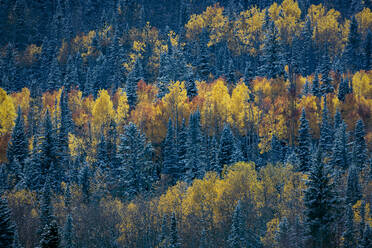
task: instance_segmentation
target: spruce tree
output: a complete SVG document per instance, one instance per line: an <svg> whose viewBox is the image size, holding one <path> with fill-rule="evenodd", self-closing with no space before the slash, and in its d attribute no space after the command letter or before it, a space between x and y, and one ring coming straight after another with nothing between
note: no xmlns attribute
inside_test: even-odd
<svg viewBox="0 0 372 248"><path fill-rule="evenodd" d="M60 66L56 55L54 57L52 61L48 76L45 90L54 90L59 88L62 84L62 73L60 69Z"/></svg>
<svg viewBox="0 0 372 248"><path fill-rule="evenodd" d="M178 130L177 141L178 139L177 150L177 154L180 173L183 174L186 172L186 164L187 162L186 157L188 148L188 144L187 142L188 138L188 134L185 119L183 119L181 127Z"/></svg>
<svg viewBox="0 0 372 248"><path fill-rule="evenodd" d="M318 70L321 75L321 82L322 80L321 91L322 95L326 95L329 93L333 93L334 91L334 89L331 83L332 81L332 79L329 74L330 74L331 67L330 60L328 53L327 48L325 48L325 52L323 54Z"/></svg>
<svg viewBox="0 0 372 248"><path fill-rule="evenodd" d="M220 173L225 165L229 165L235 162L236 160L234 156L235 154L235 146L234 137L231 130L230 126L226 124L223 129L220 142L220 146L218 155L219 163L219 168L218 172Z"/></svg>
<svg viewBox="0 0 372 248"><path fill-rule="evenodd" d="M286 217L285 217L280 221L279 226L279 228L276 234L275 238L280 248L281 247L290 247L291 242L290 237L291 239L290 227Z"/></svg>
<svg viewBox="0 0 372 248"><path fill-rule="evenodd" d="M68 214L66 220L63 231L62 246L66 248L74 248L76 247L74 239L74 231L73 220L70 214Z"/></svg>
<svg viewBox="0 0 372 248"><path fill-rule="evenodd" d="M310 142L309 125L308 121L306 118L305 108L304 110L303 108L302 113L300 120L300 124L298 142L297 151L297 155L299 162L298 170L304 172L308 171L310 168L310 162L311 158L310 149Z"/></svg>
<svg viewBox="0 0 372 248"><path fill-rule="evenodd" d="M189 65L186 70L185 83L188 98L191 100L196 96L198 95L198 92L197 87L195 81L194 75L191 67Z"/></svg>
<svg viewBox="0 0 372 248"><path fill-rule="evenodd" d="M336 131L333 147L332 151L331 162L333 168L338 167L336 168L341 169L345 170L348 168L350 160L348 156L349 154L347 140L348 142L348 136L346 130L346 125L343 121L342 123L338 128Z"/></svg>
<svg viewBox="0 0 372 248"><path fill-rule="evenodd" d="M319 78L317 73L316 73L313 80L312 84L312 88L311 91L312 95L316 96L316 97L320 98L322 94L321 93L319 82Z"/></svg>
<svg viewBox="0 0 372 248"><path fill-rule="evenodd" d="M350 30L348 36L348 40L345 47L343 54L343 62L345 67L349 69L353 73L358 70L361 66L360 46L361 46L360 36L358 30L358 24L357 20L354 15L351 19L350 28Z"/></svg>
<svg viewBox="0 0 372 248"><path fill-rule="evenodd" d="M123 197L123 196L132 197L140 192L145 193L149 191L153 182L156 180L152 159L153 155L153 149L151 143L147 141L147 137L138 130L135 124L131 123L124 127L124 133L120 137L117 155L119 166L117 169L117 184L114 189L116 195Z"/></svg>
<svg viewBox="0 0 372 248"><path fill-rule="evenodd" d="M8 203L6 199L1 194L0 199L0 247L12 247L12 245L14 237L15 227L11 219L11 212L9 208L8 207Z"/></svg>
<svg viewBox="0 0 372 248"><path fill-rule="evenodd" d="M173 73L172 66L171 62L172 62L168 54L169 53L162 53L160 56L160 61L159 74L157 79L157 83L159 90L158 94L158 98L160 99L166 95L169 91L168 87L169 87L171 80L173 80L172 73Z"/></svg>
<svg viewBox="0 0 372 248"><path fill-rule="evenodd" d="M25 132L24 121L22 114L22 112L20 107L18 107L17 116L17 118L15 122L15 125L12 132L11 138L8 144L7 155L9 165L10 164L16 159L19 163L23 164L23 163L26 158L28 154L28 144Z"/></svg>
<svg viewBox="0 0 372 248"><path fill-rule="evenodd" d="M234 248L246 247L247 243L246 244L245 233L246 229L245 231L244 223L241 206L240 200L235 208L232 218L232 223L229 236L227 241L229 247Z"/></svg>
<svg viewBox="0 0 372 248"><path fill-rule="evenodd" d="M339 85L338 91L338 95L337 96L340 101L344 102L347 94L349 93L349 84L347 80L348 79L341 79L341 81Z"/></svg>
<svg viewBox="0 0 372 248"><path fill-rule="evenodd" d="M338 129L343 122L343 120L341 114L341 113L338 108L337 108L334 118L334 130L336 130ZM334 131L336 132L338 131Z"/></svg>
<svg viewBox="0 0 372 248"><path fill-rule="evenodd" d="M69 160L69 133L73 133L74 125L72 119L71 113L68 104L68 95L66 91L63 91L61 95L60 102L60 106L61 114L59 130L58 137L58 152L61 159L62 157L62 162L65 163Z"/></svg>
<svg viewBox="0 0 372 248"><path fill-rule="evenodd" d="M43 231L42 231L40 239L39 248L59 248L60 246L60 237L57 223L54 219L51 223L47 223L44 227Z"/></svg>
<svg viewBox="0 0 372 248"><path fill-rule="evenodd" d="M334 220L335 205L334 204L336 195L334 189L333 184L330 178L329 168L322 163L322 151L319 147L313 160L313 164L310 171L304 198L305 212L306 219L305 220L305 224L307 228L307 240L311 248L312 247L318 247L323 248L328 247L332 247L333 235L331 231Z"/></svg>
<svg viewBox="0 0 372 248"><path fill-rule="evenodd" d="M349 204L353 205L359 200L362 198L362 192L361 187L359 182L359 178L358 169L353 165L349 167L347 182L346 197L346 203Z"/></svg>
<svg viewBox="0 0 372 248"><path fill-rule="evenodd" d="M261 61L260 74L268 78L275 78L284 75L284 64L282 58L281 46L279 42L279 35L278 30L275 25L273 21L270 21L269 26L268 24L268 29L265 34L265 38L263 42L263 48L261 57Z"/></svg>
<svg viewBox="0 0 372 248"><path fill-rule="evenodd" d="M177 222L177 220L174 212L173 211L171 218L170 228L169 239L169 248L180 248L181 246L180 239L178 235Z"/></svg>
<svg viewBox="0 0 372 248"><path fill-rule="evenodd" d="M359 248L368 248L372 246L372 231L371 227L367 224L366 223L365 228L363 234L363 236L358 247Z"/></svg>
<svg viewBox="0 0 372 248"><path fill-rule="evenodd" d="M53 219L54 219L53 214L53 207L51 201L51 183L50 181L48 176L45 182L41 197L40 208L40 227L39 231L43 231L41 230L46 226L44 225L50 224Z"/></svg>
<svg viewBox="0 0 372 248"><path fill-rule="evenodd" d="M367 71L371 69L372 63L372 31L369 30L365 39L365 41L363 45L363 63L362 68Z"/></svg>
<svg viewBox="0 0 372 248"><path fill-rule="evenodd" d="M208 45L208 35L207 30L203 29L200 39L199 46L199 52L197 58L196 64L198 75L201 81L202 80L207 81L210 73L209 55L207 43Z"/></svg>
<svg viewBox="0 0 372 248"><path fill-rule="evenodd" d="M89 167L90 166L86 164L82 166L82 167L79 174L79 183L81 188L83 200L84 203L89 203L90 199L91 191L90 186L91 188L91 181L92 173Z"/></svg>
<svg viewBox="0 0 372 248"><path fill-rule="evenodd" d="M298 215L295 219L295 222L291 225L290 230L290 241L292 245L293 248L300 248L304 247L304 230L303 223L301 223L299 218Z"/></svg>
<svg viewBox="0 0 372 248"><path fill-rule="evenodd" d="M348 204L346 212L345 230L343 234L343 247L346 248L351 248L356 247L356 234L354 226L354 215L351 204Z"/></svg>
<svg viewBox="0 0 372 248"><path fill-rule="evenodd" d="M362 170L365 166L368 160L367 149L365 139L365 133L363 120L359 119L356 124L355 129L354 136L355 136L354 140L353 151L353 161L356 167L360 170Z"/></svg>
<svg viewBox="0 0 372 248"><path fill-rule="evenodd" d="M324 106L322 114L322 121L320 127L320 138L319 143L320 147L325 155L325 156L329 156L331 154L333 143L333 138L332 127L329 118L329 114L328 110L326 97L324 97Z"/></svg>
<svg viewBox="0 0 372 248"><path fill-rule="evenodd" d="M176 183L179 178L181 174L181 170L178 165L179 165L179 161L175 139L175 135L174 130L173 123L171 119L169 119L167 133L163 146L163 155L162 174L169 175L171 179L172 183Z"/></svg>
<svg viewBox="0 0 372 248"><path fill-rule="evenodd" d="M141 65L140 59L137 58L134 65L133 69L128 73L126 87L126 91L128 99L128 104L132 110L135 106L137 102L137 86L139 81L144 79L143 74L144 76L143 70L142 63Z"/></svg>
<svg viewBox="0 0 372 248"><path fill-rule="evenodd" d="M273 135L272 138L271 142L270 159L272 164L275 164L281 161L281 147L282 149L280 142L276 136L277 135Z"/></svg>
<svg viewBox="0 0 372 248"><path fill-rule="evenodd" d="M244 75L244 83L248 86L246 87L251 88L251 82L253 79L255 75L254 76L254 72L252 68L252 63L249 59L248 62L247 60L245 64Z"/></svg>

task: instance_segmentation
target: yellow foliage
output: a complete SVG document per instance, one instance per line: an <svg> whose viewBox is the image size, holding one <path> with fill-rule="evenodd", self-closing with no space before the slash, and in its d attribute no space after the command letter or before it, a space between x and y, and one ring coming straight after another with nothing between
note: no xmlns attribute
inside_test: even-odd
<svg viewBox="0 0 372 248"><path fill-rule="evenodd" d="M187 184L184 182L179 182L174 186L169 188L166 193L161 196L160 197L158 205L158 210L161 216L165 214L169 215L174 212L178 215L182 213L182 202L184 197L187 190Z"/></svg>
<svg viewBox="0 0 372 248"><path fill-rule="evenodd" d="M366 71L358 71L360 72L356 72L352 78L352 82L354 95L359 98L363 97L367 99L372 99L372 71L364 72Z"/></svg>
<svg viewBox="0 0 372 248"><path fill-rule="evenodd" d="M94 133L97 134L101 131L101 128L105 128L109 126L110 122L115 118L115 112L113 108L113 104L107 91L103 89L99 91L98 96L96 100L93 105L92 112L92 125Z"/></svg>
<svg viewBox="0 0 372 248"><path fill-rule="evenodd" d="M3 135L8 134L12 129L14 125L14 121L17 115L16 110L11 97L7 95L6 91L1 88L0 89L0 136Z"/></svg>
<svg viewBox="0 0 372 248"><path fill-rule="evenodd" d="M123 89L118 89L118 91L117 93L119 94L118 101L118 105L115 118L117 126L120 127L124 126L129 117L129 106L126 93Z"/></svg>
<svg viewBox="0 0 372 248"><path fill-rule="evenodd" d="M275 238L277 232L279 228L279 220L278 218L274 218L266 224L266 229L267 229L266 233L264 237L261 237L261 241L265 247L276 247L277 242Z"/></svg>
<svg viewBox="0 0 372 248"><path fill-rule="evenodd" d="M30 107L30 90L27 88L23 88L21 92L17 92L12 94L11 96L13 101L14 106L20 106L22 110L23 117L26 123Z"/></svg>
<svg viewBox="0 0 372 248"><path fill-rule="evenodd" d="M365 8L360 12L355 15L355 16L358 22L358 30L364 37L370 29L371 31L372 29L372 13L370 9L369 8Z"/></svg>
<svg viewBox="0 0 372 248"><path fill-rule="evenodd" d="M70 154L72 158L76 158L77 156L81 154L81 153L84 149L84 144L82 139L78 137L71 133L69 133L69 138L68 136L69 144L69 148Z"/></svg>

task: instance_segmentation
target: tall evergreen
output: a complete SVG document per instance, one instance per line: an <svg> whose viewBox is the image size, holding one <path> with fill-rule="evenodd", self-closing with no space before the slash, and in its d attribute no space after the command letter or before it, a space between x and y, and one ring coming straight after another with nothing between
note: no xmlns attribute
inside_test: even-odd
<svg viewBox="0 0 372 248"><path fill-rule="evenodd" d="M261 57L261 61L260 74L269 78L275 78L284 75L284 68L283 55L281 51L281 45L279 42L279 33L273 21L270 21L269 26L268 24L268 29L265 34L265 38L263 42L263 48Z"/></svg>
<svg viewBox="0 0 372 248"><path fill-rule="evenodd" d="M343 247L346 248L351 248L356 247L356 234L354 226L354 212L353 212L351 204L348 204L347 208L346 213L345 230L343 234Z"/></svg>
<svg viewBox="0 0 372 248"><path fill-rule="evenodd" d="M227 242L229 247L234 248L246 247L247 243L245 238L246 232L244 224L244 219L242 213L241 204L240 200L235 208L232 218L232 223L229 235Z"/></svg>
<svg viewBox="0 0 372 248"><path fill-rule="evenodd" d="M275 238L278 243L279 247L290 247L291 242L291 238L290 227L286 217L285 217L280 221L279 226L279 228L276 234Z"/></svg>
<svg viewBox="0 0 372 248"><path fill-rule="evenodd" d="M157 79L157 83L159 90L158 94L158 98L162 98L163 97L169 92L168 88L170 84L171 80L173 80L172 74L173 72L172 67L171 60L168 53L162 53L160 56L159 74Z"/></svg>
<svg viewBox="0 0 372 248"><path fill-rule="evenodd" d="M11 219L11 212L8 206L8 203L6 199L1 195L0 200L0 247L12 247L13 239L14 237L15 227Z"/></svg>
<svg viewBox="0 0 372 248"><path fill-rule="evenodd" d="M321 248L332 247L333 238L332 227L334 220L335 205L334 204L336 195L334 189L330 176L329 169L322 161L322 155L321 148L319 148L313 160L313 164L310 171L304 198L305 212L306 219L305 220L305 224L307 228L307 241L310 247L319 247Z"/></svg>
<svg viewBox="0 0 372 248"><path fill-rule="evenodd" d="M311 93L315 96L319 98L320 98L322 94L321 93L319 82L319 78L317 73L315 73L314 80L313 78Z"/></svg>
<svg viewBox="0 0 372 248"><path fill-rule="evenodd" d="M60 246L60 236L57 223L54 219L51 223L47 223L44 227L44 228L41 234L39 246L41 248L59 248Z"/></svg>
<svg viewBox="0 0 372 248"><path fill-rule="evenodd" d="M364 230L362 240L361 238L360 243L358 247L359 248L367 248L372 246L372 229L368 224L366 225Z"/></svg>
<svg viewBox="0 0 372 248"><path fill-rule="evenodd" d="M353 205L359 200L362 198L362 192L361 187L359 182L359 178L358 169L353 165L351 166L350 167L348 173L347 181L346 198L346 203L349 204Z"/></svg>
<svg viewBox="0 0 372 248"><path fill-rule="evenodd" d="M277 135L273 135L272 138L271 142L271 146L270 155L271 163L275 164L281 161L281 153L282 147L280 142L276 136Z"/></svg>
<svg viewBox="0 0 372 248"><path fill-rule="evenodd" d="M372 67L372 31L369 30L365 39L363 46L363 62L362 69L366 70L367 71L371 69Z"/></svg>
<svg viewBox="0 0 372 248"><path fill-rule="evenodd" d="M348 135L346 129L346 125L343 121L340 126L337 129L335 135L333 147L332 152L331 163L333 167L336 167L341 168L345 170L348 168L350 160L349 158L348 143L347 145L348 139Z"/></svg>
<svg viewBox="0 0 372 248"><path fill-rule="evenodd" d="M167 133L163 146L163 156L162 173L166 175L169 175L172 181L172 183L176 183L179 178L181 175L181 168L179 168L179 159L178 157L176 143L175 138L175 134L172 120L170 119L169 118Z"/></svg>
<svg viewBox="0 0 372 248"><path fill-rule="evenodd" d="M128 104L132 110L135 106L137 102L137 86L139 81L144 79L144 77L143 68L139 58L137 58L134 65L133 69L128 73L126 85L126 91L128 99Z"/></svg>
<svg viewBox="0 0 372 248"><path fill-rule="evenodd" d="M74 248L76 247L74 237L74 231L73 220L70 214L68 214L66 220L63 231L62 244L63 247L68 248Z"/></svg>
<svg viewBox="0 0 372 248"><path fill-rule="evenodd" d="M360 53L361 39L358 30L358 24L357 20L354 15L351 19L350 28L350 30L348 36L348 40L345 47L343 54L343 59L344 67L348 68L353 73L358 70L361 66L361 58Z"/></svg>
<svg viewBox="0 0 372 248"><path fill-rule="evenodd" d="M169 239L169 248L180 248L181 246L180 239L178 234L177 223L177 219L174 212L173 211L171 218L170 228Z"/></svg>
<svg viewBox="0 0 372 248"><path fill-rule="evenodd" d="M52 61L51 65L47 79L46 85L44 90L54 90L59 88L62 84L62 74L60 66L56 54Z"/></svg>
<svg viewBox="0 0 372 248"><path fill-rule="evenodd" d="M319 143L320 147L325 154L323 155L328 156L331 154L333 143L333 138L332 127L330 121L326 97L324 97L324 106L322 114L322 121L320 127L320 138Z"/></svg>
<svg viewBox="0 0 372 248"><path fill-rule="evenodd" d="M349 84L347 80L348 79L341 79L341 81L339 85L338 91L338 95L337 96L340 101L344 102L347 94L348 94L350 90L349 88Z"/></svg>
<svg viewBox="0 0 372 248"><path fill-rule="evenodd" d="M309 170L311 162L310 163L311 158L310 149L310 142L309 125L308 121L306 118L305 108L304 110L303 108L302 113L300 120L300 124L298 140L297 152L297 156L299 160L299 171L300 171L304 172Z"/></svg>
<svg viewBox="0 0 372 248"><path fill-rule="evenodd" d="M320 64L318 70L321 75L321 79L322 83L321 88L322 95L325 95L329 93L333 93L334 92L334 88L331 83L332 82L332 78L330 76L331 65L330 60L327 49L326 47L324 52L321 58Z"/></svg>
<svg viewBox="0 0 372 248"><path fill-rule="evenodd" d="M220 173L225 165L229 165L235 162L236 162L235 153L235 144L234 140L235 140L230 127L229 125L225 125L221 136L219 152L218 156L219 160L219 171Z"/></svg>
<svg viewBox="0 0 372 248"><path fill-rule="evenodd" d="M209 55L208 46L207 47L208 41L208 33L204 28L203 30L200 39L198 50L199 50L196 63L197 70L200 80L208 81L208 77L210 73Z"/></svg>
<svg viewBox="0 0 372 248"><path fill-rule="evenodd" d="M152 184L155 180L155 173L152 160L153 150L151 143L147 141L147 137L138 130L135 124L131 123L124 127L124 133L120 135L120 138L117 155L119 166L117 169L117 185L115 185L115 194L122 196L132 197L140 192L145 193L150 190Z"/></svg>
<svg viewBox="0 0 372 248"><path fill-rule="evenodd" d="M356 124L354 134L353 157L353 161L356 167L360 170L364 168L368 160L367 149L365 139L365 133L363 120L359 119Z"/></svg>
<svg viewBox="0 0 372 248"><path fill-rule="evenodd" d="M79 175L79 184L81 188L83 200L84 203L89 203L90 199L91 191L90 186L91 188L91 181L92 173L89 167L89 165L85 164L84 164L81 169Z"/></svg>
<svg viewBox="0 0 372 248"><path fill-rule="evenodd" d="M191 67L189 65L186 70L185 82L185 86L187 91L187 95L191 101L195 96L199 95L198 94L198 90L195 81L194 74Z"/></svg>
<svg viewBox="0 0 372 248"><path fill-rule="evenodd" d="M43 190L41 194L40 211L40 231L46 226L44 225L50 224L53 219L54 219L53 214L53 207L51 201L51 183L48 176L45 182Z"/></svg>
<svg viewBox="0 0 372 248"><path fill-rule="evenodd" d="M59 130L58 137L58 151L59 155L63 160L64 164L69 158L69 133L73 133L74 125L72 119L71 113L68 104L68 95L66 91L63 91L61 95L60 102L60 109L61 113Z"/></svg>
<svg viewBox="0 0 372 248"><path fill-rule="evenodd" d="M185 119L183 119L181 127L178 129L177 142L178 140L177 149L177 153L179 169L182 174L186 172L186 165L187 161L186 158L188 147L188 132L186 124Z"/></svg>
<svg viewBox="0 0 372 248"><path fill-rule="evenodd" d="M26 158L28 154L28 144L26 136L25 131L24 121L21 108L19 107L18 106L17 114L17 118L15 122L15 125L12 132L11 138L8 144L7 155L9 165L10 164L15 160L22 164Z"/></svg>

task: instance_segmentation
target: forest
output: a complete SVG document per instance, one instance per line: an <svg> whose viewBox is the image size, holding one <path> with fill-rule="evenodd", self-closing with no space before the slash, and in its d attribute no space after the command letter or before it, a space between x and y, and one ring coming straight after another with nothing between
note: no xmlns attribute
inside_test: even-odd
<svg viewBox="0 0 372 248"><path fill-rule="evenodd" d="M366 0L259 0L85 0L0 0L0 248L84 248L88 247L203 248L371 248L372 241L372 0Z"/></svg>

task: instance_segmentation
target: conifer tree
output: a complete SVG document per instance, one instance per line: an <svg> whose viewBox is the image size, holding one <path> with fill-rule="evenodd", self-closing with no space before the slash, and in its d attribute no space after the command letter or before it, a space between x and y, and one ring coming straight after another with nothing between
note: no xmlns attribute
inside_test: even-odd
<svg viewBox="0 0 372 248"><path fill-rule="evenodd" d="M340 127L343 122L343 120L341 114L341 113L338 108L337 108L334 118L334 130L336 130ZM338 131L334 131L336 132Z"/></svg>
<svg viewBox="0 0 372 248"><path fill-rule="evenodd" d="M360 170L362 170L365 166L365 165L368 160L367 149L365 139L365 133L363 120L359 119L356 124L354 133L355 139L354 137L353 154L353 161L356 167Z"/></svg>
<svg viewBox="0 0 372 248"><path fill-rule="evenodd" d="M73 128L74 130L72 118L68 104L68 96L66 90L61 93L60 105L61 113L61 117L59 130L58 137L58 149L59 155L62 159L64 164L65 163L69 160L69 133L73 133Z"/></svg>
<svg viewBox="0 0 372 248"><path fill-rule="evenodd" d="M276 234L275 238L278 243L279 247L290 247L291 242L290 237L290 229L289 224L286 217L285 217L280 221L279 226L279 228Z"/></svg>
<svg viewBox="0 0 372 248"><path fill-rule="evenodd" d="M290 227L290 243L291 243L293 248L299 248L304 247L304 230L303 225L298 217L296 217L295 220L294 225L293 223Z"/></svg>
<svg viewBox="0 0 372 248"><path fill-rule="evenodd" d="M177 141L178 139L177 149L177 153L179 168L180 171L183 175L186 171L186 165L187 161L186 158L188 147L187 138L188 140L188 135L185 119L183 119L181 127L178 130Z"/></svg>
<svg viewBox="0 0 372 248"><path fill-rule="evenodd" d="M53 216L53 207L51 201L51 183L49 177L47 177L44 186L41 197L40 208L40 232L46 226L44 225L50 224L54 217Z"/></svg>
<svg viewBox="0 0 372 248"><path fill-rule="evenodd" d="M304 110L303 108L302 113L300 120L300 124L298 142L297 151L297 155L299 162L299 171L300 171L304 172L309 170L310 168L310 162L311 158L310 151L310 141L309 126L308 121L306 118L305 108Z"/></svg>
<svg viewBox="0 0 372 248"><path fill-rule="evenodd" d="M8 207L8 203L6 199L1 196L0 199L0 247L11 247L13 242L14 236L15 227L11 219L11 212L9 208Z"/></svg>
<svg viewBox="0 0 372 248"><path fill-rule="evenodd" d="M343 54L343 62L345 67L350 69L351 72L354 72L360 69L361 63L360 48L361 44L360 37L358 30L358 23L354 15L351 19L350 28L350 30L348 36L348 40L345 47Z"/></svg>
<svg viewBox="0 0 372 248"><path fill-rule="evenodd" d="M22 164L26 158L28 154L28 144L25 132L24 121L22 114L21 108L19 107L18 106L17 117L17 118L15 122L15 125L12 132L11 138L8 144L7 155L9 165L10 164L15 160Z"/></svg>
<svg viewBox="0 0 372 248"><path fill-rule="evenodd" d="M169 239L169 248L180 248L181 246L180 239L178 233L177 224L177 220L174 212L173 211L171 218L170 228Z"/></svg>
<svg viewBox="0 0 372 248"><path fill-rule="evenodd" d="M354 226L354 215L351 204L348 204L346 211L345 232L344 230L343 237L343 247L346 248L351 248L356 247L356 234Z"/></svg>
<svg viewBox="0 0 372 248"><path fill-rule="evenodd" d="M62 84L62 72L61 72L59 63L57 59L57 56L55 56L52 61L48 76L47 80L47 84L45 90L54 90L59 88Z"/></svg>
<svg viewBox="0 0 372 248"><path fill-rule="evenodd" d="M70 214L68 214L66 220L63 231L62 246L66 248L74 248L76 247L74 239L74 231L73 220Z"/></svg>
<svg viewBox="0 0 372 248"><path fill-rule="evenodd" d="M152 161L153 151L151 143L147 141L146 136L139 131L133 122L124 127L124 133L120 137L117 155L119 166L117 169L117 185L115 185L115 195L132 197L138 193L143 192L145 193L150 190L152 184L156 179Z"/></svg>
<svg viewBox="0 0 372 248"><path fill-rule="evenodd" d="M126 87L126 91L128 99L128 104L132 110L135 106L137 102L137 85L139 81L144 79L143 67L139 59L137 58L133 68L128 74L127 79Z"/></svg>
<svg viewBox="0 0 372 248"><path fill-rule="evenodd" d="M275 164L281 160L281 146L280 142L275 135L272 136L271 144L271 148L270 155L271 163Z"/></svg>
<svg viewBox="0 0 372 248"><path fill-rule="evenodd" d="M327 105L326 97L324 97L324 106L322 114L322 121L320 127L320 138L319 143L320 147L325 154L325 156L329 156L331 154L333 143L333 139L332 128L331 124L329 120L329 115Z"/></svg>
<svg viewBox="0 0 372 248"><path fill-rule="evenodd" d="M369 30L365 39L363 46L363 63L362 68L367 71L368 70L370 70L372 65L372 32Z"/></svg>
<svg viewBox="0 0 372 248"><path fill-rule="evenodd" d="M329 74L330 74L331 67L330 60L327 49L326 47L320 62L319 69L318 67L319 72L321 75L321 82L322 80L321 91L322 95L326 95L329 93L333 93L334 91L334 89L332 85L331 86L332 79Z"/></svg>
<svg viewBox="0 0 372 248"><path fill-rule="evenodd" d="M160 61L159 74L157 80L157 84L159 89L158 96L160 99L166 95L169 91L168 87L172 79L173 79L172 74L173 72L170 58L168 54L169 53L162 53L160 56Z"/></svg>
<svg viewBox="0 0 372 248"><path fill-rule="evenodd" d="M372 246L372 231L371 227L367 224L366 223L365 228L363 234L363 236L358 247L359 248L367 248Z"/></svg>
<svg viewBox="0 0 372 248"><path fill-rule="evenodd" d="M347 182L346 197L346 203L349 204L354 205L357 201L361 199L362 197L361 187L359 181L358 169L353 165L349 167Z"/></svg>
<svg viewBox="0 0 372 248"><path fill-rule="evenodd" d="M176 183L179 178L181 173L180 169L178 165L179 160L177 152L177 148L176 146L174 129L172 120L170 119L169 118L167 133L166 137L164 141L163 150L163 158L162 173L170 176L172 181L172 183Z"/></svg>
<svg viewBox="0 0 372 248"><path fill-rule="evenodd" d="M319 82L319 80L318 73L315 73L314 79L313 79L311 92L312 94L313 95L319 98L320 98L322 94L321 93Z"/></svg>
<svg viewBox="0 0 372 248"><path fill-rule="evenodd" d="M234 156L235 154L235 148L234 137L231 130L229 125L225 125L221 136L219 152L218 156L219 162L219 170L218 172L220 173L225 165L229 165L235 162L236 160Z"/></svg>
<svg viewBox="0 0 372 248"><path fill-rule="evenodd" d="M350 161L348 156L349 154L347 142L348 140L348 136L346 130L346 125L343 121L342 123L338 128L336 131L333 147L331 161L333 168L338 167L340 170L341 168L345 170L348 168L349 164Z"/></svg>
<svg viewBox="0 0 372 248"><path fill-rule="evenodd" d="M91 171L89 167L89 165L85 164L81 169L79 175L79 183L82 191L83 201L85 203L89 203L90 199L91 189L90 190L91 180Z"/></svg>
<svg viewBox="0 0 372 248"><path fill-rule="evenodd" d="M191 101L196 95L197 97L198 93L198 92L194 77L194 75L191 67L188 66L186 70L185 83L186 88L187 92L187 95Z"/></svg>
<svg viewBox="0 0 372 248"><path fill-rule="evenodd" d="M213 136L209 146L208 159L208 166L207 171L212 171L219 172L220 170L219 160L218 155L219 151L219 147L215 136Z"/></svg>
<svg viewBox="0 0 372 248"><path fill-rule="evenodd" d="M104 134L102 132L100 139L100 140L97 146L96 159L96 167L100 169L102 172L106 172L108 170L107 166L108 167L107 147Z"/></svg>
<svg viewBox="0 0 372 248"><path fill-rule="evenodd" d="M339 85L338 91L338 95L337 95L339 100L343 102L345 101L345 98L346 96L349 92L349 84L347 80L348 79L341 79L341 81Z"/></svg>
<svg viewBox="0 0 372 248"><path fill-rule="evenodd" d="M232 218L232 223L229 236L227 242L228 242L228 246L232 248L246 247L245 230L241 206L240 200L235 208Z"/></svg>
<svg viewBox="0 0 372 248"><path fill-rule="evenodd" d="M210 73L209 55L207 43L208 45L208 35L207 30L203 29L200 39L199 46L199 54L198 54L196 63L198 75L201 81L202 80L207 81Z"/></svg>
<svg viewBox="0 0 372 248"><path fill-rule="evenodd" d="M14 234L13 242L12 244L12 248L22 248L21 244L20 243L19 237L17 229L15 229Z"/></svg>
<svg viewBox="0 0 372 248"><path fill-rule="evenodd" d="M40 239L39 248L59 248L60 246L60 237L57 223L54 219L51 223L47 223L44 227L43 231L42 231Z"/></svg>
<svg viewBox="0 0 372 248"><path fill-rule="evenodd" d="M307 241L311 247L319 247L323 248L328 247L332 247L332 243L333 239L331 230L334 220L335 205L334 204L336 195L334 189L332 181L330 179L329 168L323 164L321 148L319 148L313 160L313 164L310 171L304 198L305 212L306 217L305 224L307 228Z"/></svg>

